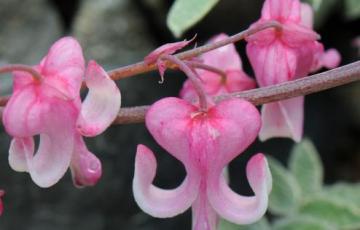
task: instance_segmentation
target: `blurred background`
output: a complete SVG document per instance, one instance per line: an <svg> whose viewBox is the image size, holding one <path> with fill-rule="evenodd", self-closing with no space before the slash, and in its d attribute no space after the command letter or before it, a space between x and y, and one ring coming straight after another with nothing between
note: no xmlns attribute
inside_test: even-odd
<svg viewBox="0 0 360 230"><path fill-rule="evenodd" d="M87 140L89 150L97 154L103 163L103 177L94 188L75 189L69 173L56 185L48 189L41 189L32 182L28 174L15 172L10 169L7 160L10 139L1 126L0 141L0 188L6 190L4 215L0 219L0 230L100 230L137 229L141 230L160 229L190 229L191 223L190 211L171 219L155 219L143 213L137 206L132 196L131 185L135 152L138 142L147 145L155 152L158 162L158 171L155 183L164 188L175 188L186 175L181 164L162 150L154 141L142 124L111 126L103 135ZM36 64L58 38L68 35L75 36L82 45L87 60L94 59L108 70L139 61L149 52L162 44L176 40L166 26L166 15L173 1L160 0L0 0L0 64L13 63ZM305 136L313 140L321 155L325 168L325 182L329 184L339 181L360 182L360 82L312 95L306 97L305 122ZM355 38L360 35L360 21L358 17L343 13L347 10L343 0L326 0L327 4L318 12L316 22L317 31L322 35L322 41L327 48L333 47L339 50L343 57L342 65L359 60L360 44L356 45ZM202 44L213 35L222 32L233 34L245 29L259 17L263 0L222 0L204 19L189 31L182 38L190 38L197 34L197 44ZM169 71L163 85L158 84L159 75L155 72L130 78L118 82L123 98L123 106L129 106L150 104L165 96L177 96L185 77L180 73ZM250 195L251 191L246 181L244 167L247 161L254 153L264 152L286 163L293 141L285 139L274 139L263 143L257 142L230 164L231 188L240 193ZM11 92L11 78L2 74L0 88L2 96ZM245 71L249 74L253 74L245 55L245 43L241 42L236 45L243 59Z"/></svg>

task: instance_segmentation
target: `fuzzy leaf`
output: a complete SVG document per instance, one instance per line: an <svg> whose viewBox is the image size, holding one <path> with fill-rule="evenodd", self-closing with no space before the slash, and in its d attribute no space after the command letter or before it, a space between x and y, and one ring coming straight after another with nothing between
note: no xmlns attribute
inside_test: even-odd
<svg viewBox="0 0 360 230"><path fill-rule="evenodd" d="M310 200L301 207L300 210L301 215L303 215L330 223L338 229L353 229L355 230L360 228L360 213L359 209L355 209L352 207L342 202L337 200L329 199L323 197L316 199Z"/></svg>
<svg viewBox="0 0 360 230"><path fill-rule="evenodd" d="M286 216L295 212L299 206L300 196L300 189L298 184L296 180L290 172L285 168L276 160L274 158L268 157L269 165L273 180L273 185L269 200L269 209L272 213Z"/></svg>
<svg viewBox="0 0 360 230"><path fill-rule="evenodd" d="M360 4L359 0L345 0L345 13L347 17L347 18L352 19L356 19L360 17Z"/></svg>
<svg viewBox="0 0 360 230"><path fill-rule="evenodd" d="M175 36L179 37L188 29L194 25L202 19L220 0L176 0L171 7L167 17L167 24L170 29Z"/></svg>
<svg viewBox="0 0 360 230"><path fill-rule="evenodd" d="M273 230L336 230L336 228L330 224L317 219L313 218L298 216L296 217L283 219L274 223L273 228Z"/></svg>
<svg viewBox="0 0 360 230"><path fill-rule="evenodd" d="M290 171L291 171L297 180L302 192L302 195L305 196L321 190L323 178L323 167L318 153L313 143L309 140L305 139L294 147L291 153L289 164Z"/></svg>
<svg viewBox="0 0 360 230"><path fill-rule="evenodd" d="M222 219L220 222L219 226L219 230L271 230L270 224L269 223L265 217L264 217L255 223L250 225L238 225L234 224Z"/></svg>
<svg viewBox="0 0 360 230"><path fill-rule="evenodd" d="M359 208L360 210L360 183L352 183L354 184L346 183L339 183L330 186L326 186L323 190L323 195L330 198L331 199L335 199L341 201L341 202L351 206L354 208Z"/></svg>

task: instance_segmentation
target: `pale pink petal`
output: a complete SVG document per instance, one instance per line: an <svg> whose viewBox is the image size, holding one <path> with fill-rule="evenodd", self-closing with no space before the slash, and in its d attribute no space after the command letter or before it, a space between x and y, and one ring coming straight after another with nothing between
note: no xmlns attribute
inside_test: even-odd
<svg viewBox="0 0 360 230"><path fill-rule="evenodd" d="M152 64L156 62L162 54L163 55L168 55L172 54L186 46L194 40L196 36L195 36L190 40L188 41L186 40L178 42L170 43L165 44L159 47L153 51L144 58L144 62L147 64Z"/></svg>
<svg viewBox="0 0 360 230"><path fill-rule="evenodd" d="M306 45L307 42L313 41L313 42L319 39L320 39L320 35L318 34L310 28L300 25L296 23L288 23L284 25L283 26L283 27L281 39L287 46L292 47L300 47Z"/></svg>
<svg viewBox="0 0 360 230"><path fill-rule="evenodd" d="M55 82L65 82L65 86L66 88L62 90L67 92L69 97L74 98L78 96L82 81L85 67L83 53L80 45L74 38L70 37L64 37L55 42L42 62L41 74L45 77L46 81ZM48 83L52 85L54 83Z"/></svg>
<svg viewBox="0 0 360 230"><path fill-rule="evenodd" d="M309 28L313 28L314 22L314 12L312 7L307 3L301 3L301 24Z"/></svg>
<svg viewBox="0 0 360 230"><path fill-rule="evenodd" d="M219 219L217 214L213 209L210 204L208 200L205 188L204 187L203 191L200 191L198 196L197 198L192 205L192 230L217 230Z"/></svg>
<svg viewBox="0 0 360 230"><path fill-rule="evenodd" d="M234 44L228 44L230 45L223 46L214 50L201 55L201 59L202 59L204 64L214 67L215 67L224 71L229 70L241 70L242 68L242 63L239 54L238 54ZM209 44L221 41L228 38L229 36L225 34L222 33L212 38L208 41L208 45Z"/></svg>
<svg viewBox="0 0 360 230"><path fill-rule="evenodd" d="M304 110L304 97L298 97L294 98L276 102L263 105L262 112L262 117L263 125L260 131L259 138L262 141L275 137L288 137L292 139L297 142L301 141L302 136L303 132Z"/></svg>
<svg viewBox="0 0 360 230"><path fill-rule="evenodd" d="M220 216L229 221L239 224L250 224L255 222L261 218L266 211L268 203L268 198L271 188L272 181L270 172L264 155L258 154L251 158L247 165L246 171L248 180L251 187L255 194L254 196L242 196L235 193L231 189L227 184L220 170L214 171L210 174L208 181L208 188L207 192L210 203L214 209Z"/></svg>
<svg viewBox="0 0 360 230"><path fill-rule="evenodd" d="M120 92L115 83L107 74L102 67L98 65L95 61L90 61L87 69L85 81L89 91L87 96L82 104L80 115L77 122L77 127L80 133L85 136L96 136L102 132L111 125L112 122L116 117L120 109L121 99Z"/></svg>
<svg viewBox="0 0 360 230"><path fill-rule="evenodd" d="M14 138L12 139L9 151L9 164L12 169L19 172L28 172L28 169L26 155L29 151L30 153L34 152L34 143L31 136L31 138Z"/></svg>
<svg viewBox="0 0 360 230"><path fill-rule="evenodd" d="M133 191L135 200L141 209L145 212L155 217L159 217L163 218L172 217L183 212L189 208L196 198L199 191L200 177L195 171L187 169L186 164L187 176L178 188L169 190L161 189L152 184L156 173L156 160L151 150L142 145L138 145L135 161L135 170L133 182Z"/></svg>
<svg viewBox="0 0 360 230"><path fill-rule="evenodd" d="M100 161L93 153L89 152L81 136L77 135L75 142L74 151L72 157L70 166L73 182L75 186L80 188L86 186L93 186L97 183L100 178L102 174L102 166Z"/></svg>

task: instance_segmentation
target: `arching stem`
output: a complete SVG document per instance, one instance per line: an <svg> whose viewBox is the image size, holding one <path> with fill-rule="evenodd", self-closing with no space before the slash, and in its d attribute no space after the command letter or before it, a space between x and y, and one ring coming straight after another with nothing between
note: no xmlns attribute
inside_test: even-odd
<svg viewBox="0 0 360 230"><path fill-rule="evenodd" d="M208 107L207 103L207 99L205 91L199 78L196 74L186 63L175 56L171 55L164 55L160 57L164 60L165 60L169 61L177 65L179 69L183 71L192 82L193 85L197 93L199 98L199 102L200 110L203 111L207 111Z"/></svg>
<svg viewBox="0 0 360 230"><path fill-rule="evenodd" d="M19 64L11 64L1 67L0 68L0 73L7 73L15 71L19 71L26 72L32 75L33 79L39 82L41 82L42 78L39 72L34 69L33 67L25 65Z"/></svg>

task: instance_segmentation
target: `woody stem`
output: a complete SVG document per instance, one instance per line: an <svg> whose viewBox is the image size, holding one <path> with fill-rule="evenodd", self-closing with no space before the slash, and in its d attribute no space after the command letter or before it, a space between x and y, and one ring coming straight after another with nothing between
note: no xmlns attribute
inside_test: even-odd
<svg viewBox="0 0 360 230"><path fill-rule="evenodd" d="M34 69L33 67L25 65L19 64L11 64L1 67L0 68L0 73L7 73L15 71L19 71L26 72L32 75L32 77L36 80L40 82L42 78L39 72Z"/></svg>

